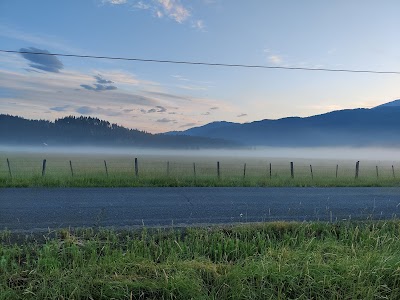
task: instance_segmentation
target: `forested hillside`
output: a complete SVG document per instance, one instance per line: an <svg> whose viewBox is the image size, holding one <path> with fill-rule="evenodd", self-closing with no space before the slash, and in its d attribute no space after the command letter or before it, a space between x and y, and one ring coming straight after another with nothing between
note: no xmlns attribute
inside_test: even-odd
<svg viewBox="0 0 400 300"><path fill-rule="evenodd" d="M238 143L217 139L200 137L178 136L169 136L161 134L151 134L146 132L133 129L129 129L97 118L89 117L79 117L69 116L64 118L58 119L53 122L45 120L30 120L20 117L2 114L0 117L0 145L38 145L61 146L65 145L76 146L86 145L111 146L130 146L145 147L168 148L212 148L231 147L238 146Z"/></svg>

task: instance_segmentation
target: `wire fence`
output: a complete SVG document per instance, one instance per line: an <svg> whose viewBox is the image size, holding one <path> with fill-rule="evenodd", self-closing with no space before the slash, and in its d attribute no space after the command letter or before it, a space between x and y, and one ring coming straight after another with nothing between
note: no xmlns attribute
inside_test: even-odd
<svg viewBox="0 0 400 300"><path fill-rule="evenodd" d="M123 159L114 157L105 159L99 158L81 158L69 159L51 158L47 159L37 158L5 158L0 160L0 178L34 177L103 177L162 177L185 178L189 177L204 178L243 178L247 179L264 178L297 178L316 179L321 178L340 179L361 178L392 179L400 175L400 163L376 162L345 162L339 163L307 162L264 160L236 161L232 160L201 160L197 161L181 160L169 160L149 158L141 158Z"/></svg>

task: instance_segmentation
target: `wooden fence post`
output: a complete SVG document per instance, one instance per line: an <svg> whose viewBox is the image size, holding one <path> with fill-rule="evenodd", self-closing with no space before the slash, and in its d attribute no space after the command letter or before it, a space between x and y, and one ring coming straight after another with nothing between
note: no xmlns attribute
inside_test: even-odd
<svg viewBox="0 0 400 300"><path fill-rule="evenodd" d="M395 178L395 174L394 165L392 165L392 170L393 178Z"/></svg>
<svg viewBox="0 0 400 300"><path fill-rule="evenodd" d="M45 175L46 169L46 159L44 159L42 165L42 177L46 176Z"/></svg>
<svg viewBox="0 0 400 300"><path fill-rule="evenodd" d="M355 178L356 179L358 179L359 175L359 163L361 162L357 161L356 163Z"/></svg>
<svg viewBox="0 0 400 300"><path fill-rule="evenodd" d="M271 180L272 177L272 165L270 162L269 167L269 174Z"/></svg>
<svg viewBox="0 0 400 300"><path fill-rule="evenodd" d="M7 157L7 164L10 178L12 178L12 174L9 160Z"/></svg>
<svg viewBox="0 0 400 300"><path fill-rule="evenodd" d="M313 181L313 169L311 163L310 165L311 177Z"/></svg>
<svg viewBox="0 0 400 300"><path fill-rule="evenodd" d="M137 178L138 174L138 158L135 158L135 175Z"/></svg>
<svg viewBox="0 0 400 300"><path fill-rule="evenodd" d="M71 159L69 162L71 174L72 178L74 175L72 164L72 163Z"/></svg>
<svg viewBox="0 0 400 300"><path fill-rule="evenodd" d="M337 163L336 168L336 179L338 176L338 167L339 167Z"/></svg>
<svg viewBox="0 0 400 300"><path fill-rule="evenodd" d="M292 162L290 162L290 168L291 174L291 178L294 178L294 163Z"/></svg>
<svg viewBox="0 0 400 300"><path fill-rule="evenodd" d="M169 161L167 161L167 175L169 178L170 168Z"/></svg>
<svg viewBox="0 0 400 300"><path fill-rule="evenodd" d="M217 165L217 176L219 180L220 178L220 163L218 160Z"/></svg>
<svg viewBox="0 0 400 300"><path fill-rule="evenodd" d="M378 166L376 166L376 175L378 179L379 177L379 175Z"/></svg>
<svg viewBox="0 0 400 300"><path fill-rule="evenodd" d="M246 173L246 163L244 163L244 168L243 175L243 179L245 179Z"/></svg>
<svg viewBox="0 0 400 300"><path fill-rule="evenodd" d="M193 162L193 166L194 178L196 178L196 167L195 162Z"/></svg>
<svg viewBox="0 0 400 300"><path fill-rule="evenodd" d="M104 164L107 177L108 177L108 170L106 160L104 160Z"/></svg>

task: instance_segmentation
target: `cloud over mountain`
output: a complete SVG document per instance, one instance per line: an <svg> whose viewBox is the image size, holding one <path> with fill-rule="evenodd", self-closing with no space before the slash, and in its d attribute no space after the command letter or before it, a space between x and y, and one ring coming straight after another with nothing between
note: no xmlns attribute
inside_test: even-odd
<svg viewBox="0 0 400 300"><path fill-rule="evenodd" d="M159 119L155 122L161 123L165 123L174 122L176 121L171 119L165 118L161 118L163 119Z"/></svg>
<svg viewBox="0 0 400 300"><path fill-rule="evenodd" d="M162 113L167 111L168 110L164 107L159 105L154 108L147 110L147 111L143 109L139 110L143 113Z"/></svg>
<svg viewBox="0 0 400 300"><path fill-rule="evenodd" d="M117 111L110 109L106 109L99 107L82 106L75 109L76 112L83 115L99 115L114 116L118 116L122 115L122 111Z"/></svg>

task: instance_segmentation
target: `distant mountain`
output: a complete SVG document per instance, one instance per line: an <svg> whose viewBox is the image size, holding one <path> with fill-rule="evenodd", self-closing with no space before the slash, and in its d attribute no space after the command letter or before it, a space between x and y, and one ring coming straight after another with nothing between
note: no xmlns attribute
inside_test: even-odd
<svg viewBox="0 0 400 300"><path fill-rule="evenodd" d="M174 131L168 132L165 134L170 135L180 135L197 136L201 136L204 134L205 130L206 132L218 129L222 127L224 127L235 124L240 125L240 123L229 122L225 121L217 121L215 122L209 123L205 125L197 127L194 127L190 129L183 131Z"/></svg>
<svg viewBox="0 0 400 300"><path fill-rule="evenodd" d="M202 137L180 136L171 136L160 134L152 134L137 130L126 128L97 118L87 117L75 117L71 116L56 120L52 122L44 120L30 120L15 116L7 115L0 115L0 145L6 145L67 146L120 146L139 147L192 149L209 148L223 148L236 147L240 146L238 143L221 139Z"/></svg>
<svg viewBox="0 0 400 300"><path fill-rule="evenodd" d="M177 135L198 136L214 138L222 138L253 146L400 146L400 99L369 109L353 109L341 110L308 117L291 117L274 120L267 119L243 124L226 122L213 122L200 127L193 128L180 132L166 133Z"/></svg>
<svg viewBox="0 0 400 300"><path fill-rule="evenodd" d="M396 107L400 106L400 99L399 99L397 100L396 100L380 105L375 108L390 107Z"/></svg>

